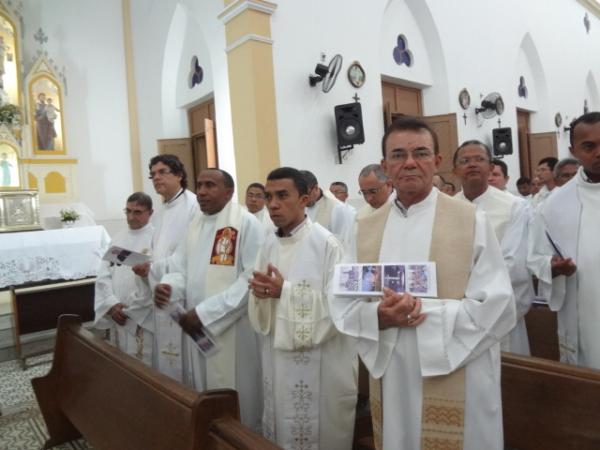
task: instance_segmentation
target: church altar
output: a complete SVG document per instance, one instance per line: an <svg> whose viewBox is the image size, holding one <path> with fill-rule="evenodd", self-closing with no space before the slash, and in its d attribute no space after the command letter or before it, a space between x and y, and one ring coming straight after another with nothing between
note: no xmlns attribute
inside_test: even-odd
<svg viewBox="0 0 600 450"><path fill-rule="evenodd" d="M105 228L101 226L71 228L30 232L23 232L0 234L0 289L13 285L18 285L45 280L74 280L96 275L102 257L109 245L110 238Z"/></svg>

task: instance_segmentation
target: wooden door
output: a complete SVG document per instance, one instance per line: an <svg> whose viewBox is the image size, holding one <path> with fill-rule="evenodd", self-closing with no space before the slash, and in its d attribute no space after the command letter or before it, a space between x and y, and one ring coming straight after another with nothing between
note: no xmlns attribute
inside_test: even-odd
<svg viewBox="0 0 600 450"><path fill-rule="evenodd" d="M157 141L158 149L158 154L174 154L180 159L186 171L188 178L188 188L193 188L194 182L196 175L192 151L191 138L180 138L178 139L161 139Z"/></svg>
<svg viewBox="0 0 600 450"><path fill-rule="evenodd" d="M407 115L419 117L423 114L422 108L421 89L407 87L386 82L382 82L382 89L384 113L384 124L386 128L391 122L391 115Z"/></svg>
<svg viewBox="0 0 600 450"><path fill-rule="evenodd" d="M537 168L539 161L546 157L558 157L557 137L556 132L547 132L543 133L531 133L528 135L529 155L529 162L532 173Z"/></svg>
<svg viewBox="0 0 600 450"><path fill-rule="evenodd" d="M459 179L452 173L453 169L452 158L458 146L457 121L457 117L455 113L441 115L425 116L423 118L433 129L437 134L439 146L439 152L442 157L442 161L437 173L442 176L447 181L451 182L455 185L457 193L460 189L461 185Z"/></svg>
<svg viewBox="0 0 600 450"><path fill-rule="evenodd" d="M532 169L530 158L530 152L528 135L530 134L530 112L522 110L517 110L517 122L518 144L519 152L520 170L521 176L528 176L531 180L533 170L535 166Z"/></svg>

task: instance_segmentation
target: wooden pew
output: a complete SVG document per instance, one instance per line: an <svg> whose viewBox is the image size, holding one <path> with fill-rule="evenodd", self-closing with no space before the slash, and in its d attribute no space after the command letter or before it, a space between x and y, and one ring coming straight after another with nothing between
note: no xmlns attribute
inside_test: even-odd
<svg viewBox="0 0 600 450"><path fill-rule="evenodd" d="M53 365L48 375L31 380L50 436L44 449L84 436L96 450L152 450L275 449L279 448L239 423L239 406L237 394L234 390L218 390L199 393L157 372L111 346L81 327L79 316L63 315L59 320Z"/></svg>
<svg viewBox="0 0 600 450"><path fill-rule="evenodd" d="M535 357L544 358L556 361L560 361L557 327L557 313L549 309L548 305L534 303L531 308L525 316L525 319L530 347L531 355Z"/></svg>
<svg viewBox="0 0 600 450"><path fill-rule="evenodd" d="M501 373L504 432L505 446L512 449L525 450L548 450L552 449L571 450L600 450L600 371L573 366L539 358L525 357L509 353L502 353L502 375ZM363 428L363 433L355 433L354 450L374 450L372 432ZM361 429L357 417L357 431Z"/></svg>
<svg viewBox="0 0 600 450"><path fill-rule="evenodd" d="M505 446L521 450L554 449L568 450L573 449L600 449L600 371L563 364L539 358L525 357L507 353L502 354L502 393Z"/></svg>

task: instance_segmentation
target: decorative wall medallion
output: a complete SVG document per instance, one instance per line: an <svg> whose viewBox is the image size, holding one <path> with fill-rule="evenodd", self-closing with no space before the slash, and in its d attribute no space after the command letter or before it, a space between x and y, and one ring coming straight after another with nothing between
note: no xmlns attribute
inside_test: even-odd
<svg viewBox="0 0 600 450"><path fill-rule="evenodd" d="M195 85L199 85L203 79L203 69L199 64L197 56L193 55L191 61L191 65L190 72L188 80L188 85L191 90Z"/></svg>
<svg viewBox="0 0 600 450"><path fill-rule="evenodd" d="M555 114L554 121L557 128L558 128L562 125L563 121L562 115L559 112Z"/></svg>
<svg viewBox="0 0 600 450"><path fill-rule="evenodd" d="M520 76L519 80L518 91L518 96L526 99L528 96L528 89L526 85L524 76Z"/></svg>
<svg viewBox="0 0 600 450"><path fill-rule="evenodd" d="M583 20L584 25L587 33L589 34L591 26L591 23L587 11L586 13Z"/></svg>
<svg viewBox="0 0 600 450"><path fill-rule="evenodd" d="M411 67L413 63L413 57L412 53L408 48L408 41L404 35L400 34L397 39L397 44L393 51L393 57L396 63L399 65L405 64L407 67Z"/></svg>
<svg viewBox="0 0 600 450"><path fill-rule="evenodd" d="M347 72L349 81L355 88L359 88L363 86L365 81L366 75L364 70L358 61L354 61L349 67Z"/></svg>
<svg viewBox="0 0 600 450"><path fill-rule="evenodd" d="M469 108L471 99L468 90L464 87L459 93L458 100L460 105L463 110L467 110Z"/></svg>

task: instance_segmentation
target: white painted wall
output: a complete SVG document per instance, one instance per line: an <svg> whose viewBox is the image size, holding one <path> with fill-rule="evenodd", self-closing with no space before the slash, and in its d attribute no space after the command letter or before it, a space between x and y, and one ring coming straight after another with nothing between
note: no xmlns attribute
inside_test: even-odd
<svg viewBox="0 0 600 450"><path fill-rule="evenodd" d="M40 45L33 40L34 33L41 27L49 37L44 47L49 57L60 69L64 68L67 79L67 91L63 93L66 141L68 156L78 158L77 175L77 188L80 200L93 210L99 222L120 217L125 198L131 191L131 167L129 153L129 138L126 83L125 79L121 4L120 0L105 0L101 2L90 0L58 0L50 2L41 0L30 0L24 3L24 41L25 69L29 69Z"/></svg>
<svg viewBox="0 0 600 450"><path fill-rule="evenodd" d="M337 179L346 181L354 198L358 189L356 175L362 166L380 160L380 139L383 132L381 76L423 88L423 104L425 115L457 112L459 141L477 138L491 143L491 130L498 125L494 118L478 126L474 112L482 96L496 90L503 95L506 107L501 126L512 126L516 149L516 107L532 111L531 132L556 131L552 117L560 111L566 123L583 112L583 98L587 98L591 110L600 108L598 88L600 73L600 20L589 12L592 27L589 36L583 26L584 7L572 0L507 0L500 2L489 0L403 0L289 1L275 1L279 5L271 18L280 154L282 164L313 170L324 186ZM120 224L123 199L131 190L131 172L121 9L121 0L30 0L24 3L25 35L23 53L29 61L39 45L31 38L40 25L50 37L45 47L58 66L67 68L68 93L65 97L66 137L70 155L79 159L78 184L80 199L92 209L100 222ZM235 171L224 26L218 17L223 8L223 0L131 0L135 76L143 174L149 159L156 153L156 139L189 136L186 109L214 95L217 118L217 137L221 166L235 175ZM350 102L357 92L362 103L366 142L349 153L341 166L337 161L333 106ZM338 52L345 59L334 90L327 94L308 86L308 77L324 52L328 60ZM391 54L399 33L406 35L415 60L413 68L395 65ZM203 84L191 90L186 85L192 53L200 58L205 75ZM358 91L349 84L345 71L355 59L366 69L366 84ZM465 126L457 100L458 92L466 86L473 98ZM524 74L531 95L525 100L517 98L519 76ZM513 183L518 177L518 155L506 157ZM567 155L568 135L559 132L560 156ZM152 194L152 184L145 178L144 189Z"/></svg>
<svg viewBox="0 0 600 450"><path fill-rule="evenodd" d="M280 2L272 19L280 149L282 163L312 169L324 186L337 179L347 181L352 195L357 191L356 175L362 166L379 160L382 129L382 106L380 80L382 74L409 85L422 85L424 113L428 115L457 112L459 141L476 138L491 143L491 130L499 125L495 118L478 125L474 111L482 96L497 90L503 95L506 110L502 117L502 127L513 127L513 147L517 148L516 107L532 111L531 132L555 131L554 114L559 111L569 121L583 112L583 100L595 83L586 82L589 73L600 75L600 21L589 12L592 27L589 36L583 26L584 7L573 1L528 1L508 0L503 2L464 0L460 2L411 0L371 1L368 8L359 0L345 1L343 9L337 2ZM352 60L359 60L367 74L367 83L358 92L362 102L366 141L364 145L355 147L343 165L336 164L333 106L350 101L354 92L346 78L346 71ZM329 58L338 52L344 56L343 69L333 90L328 95L307 86L307 74L313 70L322 50ZM396 37L401 33L406 35L415 60L414 67L397 66L391 57ZM472 101L465 126L457 99L459 91L465 86L471 94ZM517 89L520 75L524 75L531 94L527 100L519 99ZM514 184L519 170L518 154L505 158ZM568 134L561 132L558 140L560 156L566 156L568 151ZM594 100L587 98L591 109Z"/></svg>

